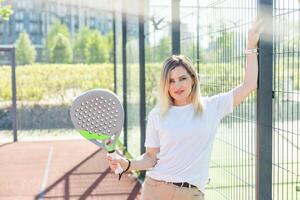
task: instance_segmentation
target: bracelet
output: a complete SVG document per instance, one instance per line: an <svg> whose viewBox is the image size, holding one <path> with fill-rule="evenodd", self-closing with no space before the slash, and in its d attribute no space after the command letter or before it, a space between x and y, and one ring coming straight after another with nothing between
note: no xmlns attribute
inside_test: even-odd
<svg viewBox="0 0 300 200"><path fill-rule="evenodd" d="M128 159L127 158L128 164L128 165L126 169L121 173L119 175L119 180L120 180L123 174L129 170L131 163L132 162Z"/></svg>
<svg viewBox="0 0 300 200"><path fill-rule="evenodd" d="M127 168L122 172L124 173L128 171L130 167L131 163L132 162L128 159L127 158L128 164Z"/></svg>
<svg viewBox="0 0 300 200"><path fill-rule="evenodd" d="M258 54L259 50L258 52L258 48L254 48L252 49L248 49L244 50L244 53L247 54L251 54L255 53Z"/></svg>

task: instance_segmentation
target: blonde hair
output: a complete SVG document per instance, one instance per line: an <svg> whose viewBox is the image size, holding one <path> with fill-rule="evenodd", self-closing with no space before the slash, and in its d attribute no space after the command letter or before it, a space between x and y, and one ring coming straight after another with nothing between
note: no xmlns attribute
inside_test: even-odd
<svg viewBox="0 0 300 200"><path fill-rule="evenodd" d="M183 55L172 55L171 57L167 58L164 62L160 78L160 95L159 104L160 112L161 116L164 116L172 105L174 105L173 99L172 98L169 94L169 88L170 84L169 82L170 78L170 74L172 70L179 66L184 67L193 80L193 84L191 92L189 97L192 104L195 109L196 113L197 114L201 115L204 109L201 92L200 91L200 85L197 72L194 67L191 60L187 57Z"/></svg>

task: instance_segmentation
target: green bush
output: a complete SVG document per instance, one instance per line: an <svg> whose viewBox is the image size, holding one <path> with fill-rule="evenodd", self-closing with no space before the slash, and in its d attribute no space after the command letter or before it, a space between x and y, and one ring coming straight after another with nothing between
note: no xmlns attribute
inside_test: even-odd
<svg viewBox="0 0 300 200"><path fill-rule="evenodd" d="M50 56L50 61L53 63L71 63L72 59L72 51L71 44L68 38L66 38L63 34L59 33L58 34L55 38L55 40L52 48L50 52L51 58Z"/></svg>
<svg viewBox="0 0 300 200"><path fill-rule="evenodd" d="M95 64L91 65L81 64L35 64L16 68L17 92L17 100L34 101L58 99L63 102L67 101L69 95L73 96L79 92L94 88L105 88L110 90L114 90L113 71L113 64ZM203 96L208 96L227 91L241 84L243 80L244 68L242 65L238 66L231 63L219 64L221 63L213 63L209 64L200 64L200 87ZM153 107L156 103L159 90L159 84L160 72L162 67L162 63L146 63L146 100L147 108ZM127 88L128 95L131 95L131 101L138 103L139 99L134 97L139 96L139 64L128 64L127 83L129 84ZM0 101L11 101L11 67L0 67L0 77L2 77L0 85ZM279 87L286 78L284 75L284 68L281 66L276 69L276 73L275 87ZM118 78L117 85L119 96L122 92L121 69L122 65L118 65ZM293 73L293 82L295 90L299 90L298 81L300 77L295 73ZM247 99L253 101L253 97Z"/></svg>
<svg viewBox="0 0 300 200"><path fill-rule="evenodd" d="M70 100L70 96L74 96L83 91L94 88L105 88L113 91L113 65L109 64L95 65L75 64L77 65L67 64L35 64L33 65L26 65L23 67L16 67L17 93L17 100L24 101L50 101L55 100L63 103ZM1 80L0 89L0 101L10 101L12 97L11 92L11 67L0 67L0 77L6 77Z"/></svg>
<svg viewBox="0 0 300 200"><path fill-rule="evenodd" d="M28 35L26 32L23 32L19 34L19 37L16 42L16 60L18 65L21 65L30 64L34 63L36 56L36 52L35 48L32 44Z"/></svg>

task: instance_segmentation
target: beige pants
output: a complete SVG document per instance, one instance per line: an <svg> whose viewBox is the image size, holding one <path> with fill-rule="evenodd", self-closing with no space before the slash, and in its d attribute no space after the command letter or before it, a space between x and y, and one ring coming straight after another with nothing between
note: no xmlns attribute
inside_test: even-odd
<svg viewBox="0 0 300 200"><path fill-rule="evenodd" d="M168 182L155 180L147 176L143 184L142 193L142 200L204 200L204 195L198 188L194 188L180 187Z"/></svg>

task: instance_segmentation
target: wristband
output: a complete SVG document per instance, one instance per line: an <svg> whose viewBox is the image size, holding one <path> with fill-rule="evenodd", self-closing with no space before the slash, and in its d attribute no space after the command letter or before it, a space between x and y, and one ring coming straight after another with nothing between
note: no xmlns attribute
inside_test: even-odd
<svg viewBox="0 0 300 200"><path fill-rule="evenodd" d="M132 162L128 159L127 158L128 164L128 165L126 169L121 173L119 175L119 180L120 180L123 174L129 170L131 163Z"/></svg>
<svg viewBox="0 0 300 200"><path fill-rule="evenodd" d="M255 53L258 54L258 48L254 48L252 49L248 49L244 50L244 53L247 54L251 54Z"/></svg>

